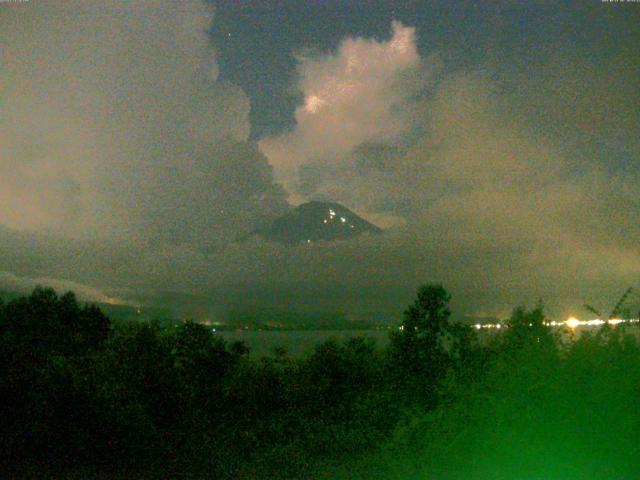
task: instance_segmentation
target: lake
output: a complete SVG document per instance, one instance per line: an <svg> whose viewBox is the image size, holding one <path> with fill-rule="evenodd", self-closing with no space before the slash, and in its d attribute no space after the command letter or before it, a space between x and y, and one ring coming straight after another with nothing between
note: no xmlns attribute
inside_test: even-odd
<svg viewBox="0 0 640 480"><path fill-rule="evenodd" d="M277 347L284 347L289 355L294 357L303 356L313 353L315 346L331 338L335 338L340 341L355 337L374 338L378 347L386 346L388 342L388 331L384 330L329 330L317 331L313 330L307 331L263 331L239 330L237 331L223 331L215 333L230 342L237 341L242 341L250 348L251 354L258 356L273 355L273 349Z"/></svg>
<svg viewBox="0 0 640 480"><path fill-rule="evenodd" d="M237 341L243 341L249 347L252 354L258 356L272 356L274 347L284 347L288 355L294 357L304 356L313 353L315 346L333 337L340 341L346 340L353 337L360 337L373 338L378 348L385 348L389 342L389 332L385 330L330 330L288 331L284 330L272 331L238 330L234 331L219 331L215 333L230 342ZM555 327L561 329L563 340L577 339L587 331L596 332L601 326L581 326L573 330L562 327ZM484 329L477 332L481 342L487 341L494 336L501 334L504 330L490 329ZM635 335L640 336L640 329L627 326L617 326L613 328L624 328L625 332Z"/></svg>

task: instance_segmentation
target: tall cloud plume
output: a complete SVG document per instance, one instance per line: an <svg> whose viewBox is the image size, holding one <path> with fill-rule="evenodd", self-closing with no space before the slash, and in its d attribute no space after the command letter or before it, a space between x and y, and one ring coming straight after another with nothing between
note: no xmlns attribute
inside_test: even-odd
<svg viewBox="0 0 640 480"><path fill-rule="evenodd" d="M637 193L638 171L631 166L640 153L640 97L631 87L640 70L637 57L629 50L598 58L581 55L573 49L533 52L534 66L496 64L489 55L484 62L452 69L438 61L438 54L422 58L415 47L413 29L394 23L392 40L383 42L359 38L345 40L335 53L300 59L298 85L305 99L296 112L297 126L290 132L263 140L261 146L279 174L300 197L327 196L365 213L369 218L407 224L387 234L386 241L365 248L360 264L343 275L369 277L374 264L379 278L411 276L441 280L466 293L468 305L482 303L481 296L493 294L494 313L507 314L505 307L532 297L550 298L554 308L579 305L587 298L601 298L638 281L640 254L635 240L640 232L636 218L640 213ZM360 70L350 70L350 63L362 66ZM619 72L611 80L610 71Z"/></svg>
<svg viewBox="0 0 640 480"><path fill-rule="evenodd" d="M504 314L517 303L546 298L555 313L566 313L588 301L606 309L608 300L636 281L640 272L638 171L634 163L640 155L640 98L629 79L639 78L640 65L633 49L591 57L573 46L532 53L531 65L501 65L492 57L462 68L437 59L448 56L418 52L413 28L396 23L388 40L346 38L335 52L300 55L297 85L303 95L292 131L262 139L258 148L248 140L248 99L238 88L216 81L216 62L204 32L212 13L201 3L30 3L0 6L2 50L0 140L0 223L16 228L56 230L74 236L101 234L166 241L152 246L77 241L63 247L47 236L30 241L0 232L3 252L0 269L31 278L67 278L116 295L119 288L182 290L207 294L236 285L240 304L247 301L246 288L259 282L266 303L347 310L367 319L383 309L394 314L410 299L416 283L442 281L453 291L456 312ZM326 195L385 225L401 224L379 236L345 242L283 247L254 238L232 243L260 219L286 209L285 193L273 180L272 170L298 199ZM205 242L214 249L193 248ZM318 291L335 292L319 298Z"/></svg>
<svg viewBox="0 0 640 480"><path fill-rule="evenodd" d="M307 195L322 191L323 179L317 175L324 172L329 177L331 168L338 165L352 148L369 141L393 141L410 131L415 119L413 96L418 93L426 80L416 45L414 28L405 26L399 22L393 22L391 39L384 41L361 38L346 38L335 53L300 55L298 60L299 88L304 97L304 103L295 110L296 127L293 131L261 140L260 146L274 167L277 179L295 193ZM304 169L316 172L312 182L304 182Z"/></svg>
<svg viewBox="0 0 640 480"><path fill-rule="evenodd" d="M217 64L206 33L214 11L200 0L177 2L158 0L149 2L89 1L78 2L46 1L3 6L0 23L2 107L0 143L0 223L19 229L46 230L73 235L106 235L130 238L181 230L180 223L189 204L202 215L206 210L219 211L213 190L223 183L230 167L219 167L234 162L257 186L244 179L234 187L264 193L274 188L273 197L281 208L285 200L270 179L267 162L253 147L239 148L235 144L246 144L250 127L248 119L249 101L241 90L229 84L217 82ZM192 222L192 234L177 241L216 235L217 222ZM241 211L256 207L255 202L245 208L237 194L235 207ZM250 160L230 158L234 155L249 155Z"/></svg>

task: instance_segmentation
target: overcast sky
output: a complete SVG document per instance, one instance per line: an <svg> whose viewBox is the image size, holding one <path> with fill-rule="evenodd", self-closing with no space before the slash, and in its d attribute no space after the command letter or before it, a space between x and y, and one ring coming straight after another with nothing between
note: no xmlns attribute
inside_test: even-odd
<svg viewBox="0 0 640 480"><path fill-rule="evenodd" d="M211 1L33 1L0 3L0 226L0 287L23 287L45 279L85 291L87 297L156 289L186 291L205 296L225 285L258 292L280 307L290 301L310 308L341 307L370 311L380 305L365 296L390 297L386 308L399 310L421 282L443 282L454 294L454 308L469 315L503 315L519 303L544 300L554 315L584 315L583 302L609 308L627 286L640 287L640 3L572 2ZM283 213L290 206L313 198L338 201L386 229L384 235L328 244L286 247L244 236L257 225ZM277 292L301 283L308 289L294 300ZM339 285L345 297L318 294Z"/></svg>

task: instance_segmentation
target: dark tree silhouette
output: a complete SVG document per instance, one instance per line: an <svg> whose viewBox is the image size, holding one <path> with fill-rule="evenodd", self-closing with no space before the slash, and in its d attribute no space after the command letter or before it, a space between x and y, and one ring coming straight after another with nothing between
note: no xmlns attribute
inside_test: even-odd
<svg viewBox="0 0 640 480"><path fill-rule="evenodd" d="M539 304L533 310L528 311L523 307L518 307L514 309L510 318L507 324L508 328L503 337L504 345L508 350L533 349L555 348L557 340L557 335L549 328L545 325L546 319L543 309L543 305Z"/></svg>
<svg viewBox="0 0 640 480"><path fill-rule="evenodd" d="M445 375L449 362L449 355L447 349L447 342L450 335L450 327L449 322L450 312L449 307L450 295L442 285L424 285L418 289L416 301L404 312L404 319L398 330L391 334L390 354L397 373L406 378L408 383L417 385L418 389L425 395L424 399L429 404L434 401L434 393L437 382Z"/></svg>
<svg viewBox="0 0 640 480"><path fill-rule="evenodd" d="M495 440L500 449L507 445L514 458L530 449L513 447L513 440L542 432L547 436L544 446L562 444L569 433L556 434L554 425L573 417L572 432L596 426L580 450L589 451L605 431L617 432L611 445L622 445L633 453L636 443L634 398L640 376L640 344L620 326L584 334L574 343L560 345L540 306L530 311L517 307L506 327L480 343L470 327L450 322L449 293L440 285L422 285L386 349L365 338L331 339L318 345L309 357L286 356L284 349L274 349L275 357L253 357L242 343L228 344L206 326L190 322L164 329L156 322L119 322L111 332L109 321L96 306L80 306L72 293L57 296L53 290L40 288L27 297L0 304L0 456L0 478L193 478L326 478L315 474L315 469L350 461L383 445L393 453L393 465L406 465L413 452L422 452L414 472L456 463L451 478L458 478L459 455L450 455L453 451L474 452ZM608 458L605 447L602 464L612 467L603 478L610 478L621 457ZM351 467L343 478L371 478L370 467L359 477ZM593 406L607 403L606 416L593 415ZM629 460L628 471L637 471L636 460ZM501 419L497 438L494 418ZM414 474L383 476L403 479ZM575 415L576 400L583 419ZM546 412L544 405L549 402L555 406ZM458 442L469 442L462 451Z"/></svg>
<svg viewBox="0 0 640 480"><path fill-rule="evenodd" d="M111 329L110 321L97 306L80 306L74 294L70 292L58 297L54 290L49 288L36 287L30 296L19 298L9 302L3 309L3 314L0 320L0 333L10 334L25 352L29 352L38 358L42 358L51 353L68 354L82 354L99 347L107 338Z"/></svg>

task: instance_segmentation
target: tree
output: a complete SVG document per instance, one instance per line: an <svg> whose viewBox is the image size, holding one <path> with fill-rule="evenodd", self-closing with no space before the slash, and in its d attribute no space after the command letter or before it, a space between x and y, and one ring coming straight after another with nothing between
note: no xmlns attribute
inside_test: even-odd
<svg viewBox="0 0 640 480"><path fill-rule="evenodd" d="M219 403L222 395L221 390L225 377L237 361L240 354L228 351L226 342L223 337L215 335L206 326L189 321L182 325L176 333L172 353L175 366L185 387L186 400L202 407L207 407L213 410Z"/></svg>
<svg viewBox="0 0 640 480"><path fill-rule="evenodd" d="M0 303L0 382L2 393L0 397L0 431L4 432L0 444L0 464L6 457L15 462L28 458L30 463L43 460L52 465L56 462L51 459L61 459L69 465L93 448L88 439L94 436L97 413L101 411L91 397L93 391L91 370L110 333L110 320L96 306L81 306L72 292L59 296L50 288L36 287L29 296L17 298L5 304Z"/></svg>
<svg viewBox="0 0 640 480"><path fill-rule="evenodd" d="M504 340L507 350L536 349L543 349L548 347L555 349L557 342L557 337L551 329L545 325L546 319L543 309L543 305L541 303L532 310L528 311L523 307L519 307L515 308L507 324L507 330L504 335Z"/></svg>
<svg viewBox="0 0 640 480"><path fill-rule="evenodd" d="M392 332L390 350L392 361L398 372L410 383L417 384L427 395L427 399L433 400L434 387L446 372L449 361L449 355L447 349L447 343L450 339L450 327L449 323L450 311L448 306L451 296L442 285L424 285L418 289L416 301L404 312L404 319L397 331Z"/></svg>
<svg viewBox="0 0 640 480"><path fill-rule="evenodd" d="M100 347L111 333L111 321L94 305L80 306L74 294L70 291L59 297L53 289L36 287L30 296L18 298L5 305L0 316L0 334L11 334L23 352L30 352L34 357L43 358L53 353L67 355L82 355Z"/></svg>
<svg viewBox="0 0 640 480"><path fill-rule="evenodd" d="M310 390L318 405L320 411L326 412L329 404L341 408L352 403L358 395L372 388L379 376L376 359L375 344L374 340L361 337L355 337L342 342L332 338L316 346L315 351L309 358L305 366L305 371L310 382Z"/></svg>

